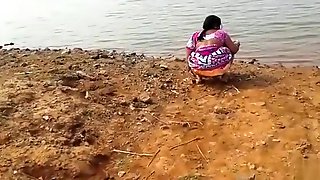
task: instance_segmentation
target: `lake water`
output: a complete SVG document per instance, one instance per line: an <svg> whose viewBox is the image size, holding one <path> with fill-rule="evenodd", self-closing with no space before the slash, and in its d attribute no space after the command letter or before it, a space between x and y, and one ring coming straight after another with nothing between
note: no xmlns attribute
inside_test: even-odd
<svg viewBox="0 0 320 180"><path fill-rule="evenodd" d="M264 62L305 62L309 64L320 64L320 0L306 0L302 1L292 0L240 0L236 1L226 0L215 1L211 0L128 0L2 0L0 8L0 44L14 42L16 47L41 48L47 47L58 48L71 47L114 49L139 52L151 55L163 55L172 54L183 57L186 41L194 30L201 30L203 19L210 14L215 14L221 17L225 29L231 34L233 38L241 41L241 49L237 58L256 58Z"/></svg>

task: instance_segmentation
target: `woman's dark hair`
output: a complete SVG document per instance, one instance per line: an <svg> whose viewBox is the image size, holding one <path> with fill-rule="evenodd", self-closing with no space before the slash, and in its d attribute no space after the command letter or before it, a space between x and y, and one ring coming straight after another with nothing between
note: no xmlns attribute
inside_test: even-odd
<svg viewBox="0 0 320 180"><path fill-rule="evenodd" d="M221 20L218 16L212 15L211 15L207 17L206 18L203 24L203 30L200 34L198 38L198 41L204 40L204 36L206 32L207 31L213 29L217 30L220 29L221 24Z"/></svg>

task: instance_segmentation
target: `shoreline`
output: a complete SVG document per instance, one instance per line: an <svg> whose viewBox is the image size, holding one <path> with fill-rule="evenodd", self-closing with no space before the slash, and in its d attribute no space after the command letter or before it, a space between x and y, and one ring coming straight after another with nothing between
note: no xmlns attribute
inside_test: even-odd
<svg viewBox="0 0 320 180"><path fill-rule="evenodd" d="M10 46L14 46L16 44L12 43L8 43L0 47L0 51L6 52L17 51L27 52L29 51L34 53L35 52L51 51L58 52L58 51L62 52L68 50L70 50L70 52L76 52L74 53L80 52L97 54L95 53L106 54L113 52L119 54L124 54L128 55L133 54L139 54L149 58L165 60L163 59L170 59L174 58L182 60L186 58L182 55L177 55L170 53L166 55L145 55L144 53L140 53L133 51L122 51L114 49L88 49L76 47L72 48L48 48L50 47L42 48L25 48L13 47L9 48ZM236 57L235 59L236 61L245 62L249 62L256 59L258 64L281 65L288 67L300 66L313 67L319 67L320 64L315 61L317 60L312 59L298 58L294 59L290 58L275 60L278 58L272 57L273 58L267 57L251 57L247 56L243 57Z"/></svg>
<svg viewBox="0 0 320 180"><path fill-rule="evenodd" d="M318 166L320 157L319 111L320 107L320 70L316 67L291 67L236 61L227 75L228 79L224 82L214 79L208 79L204 84L196 85L191 83L191 76L186 70L184 61L174 56L162 58L148 57L142 54L97 50L84 50L77 48L70 50L19 50L0 50L0 153L0 179L113 179L141 179L149 177L156 179L232 179L240 178L253 179L306 179L319 176Z"/></svg>

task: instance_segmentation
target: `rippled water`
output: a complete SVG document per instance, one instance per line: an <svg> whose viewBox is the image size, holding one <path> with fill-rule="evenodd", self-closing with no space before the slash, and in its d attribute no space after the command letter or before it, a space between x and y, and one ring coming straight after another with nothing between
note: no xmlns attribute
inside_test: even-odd
<svg viewBox="0 0 320 180"><path fill-rule="evenodd" d="M255 58L265 61L284 61L288 62L295 61L320 64L319 54L320 40L320 0L306 0L298 2L297 0L240 0L236 1L224 0L217 1L207 0L196 1L192 0L71 0L7 0L1 2L0 13L0 44L13 42L19 47L39 48L37 47L53 47L57 48L72 47L117 49L142 52L147 54L158 55L174 54L183 57L186 41L192 32L201 29L203 19L209 14L217 14L222 18L225 29L231 34L233 38L238 39L242 42L241 51L237 58Z"/></svg>

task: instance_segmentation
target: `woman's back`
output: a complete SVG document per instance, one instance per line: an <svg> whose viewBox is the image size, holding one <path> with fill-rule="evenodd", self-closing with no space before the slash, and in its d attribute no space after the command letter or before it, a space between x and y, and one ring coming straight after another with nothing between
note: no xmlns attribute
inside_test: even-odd
<svg viewBox="0 0 320 180"><path fill-rule="evenodd" d="M204 48L207 49L209 48L213 50L211 51L215 51L219 48L223 46L224 46L226 37L227 37L227 33L225 31L221 30L211 30L207 32L205 36L203 36L203 40L197 40L196 45L196 51L202 51L200 50Z"/></svg>

